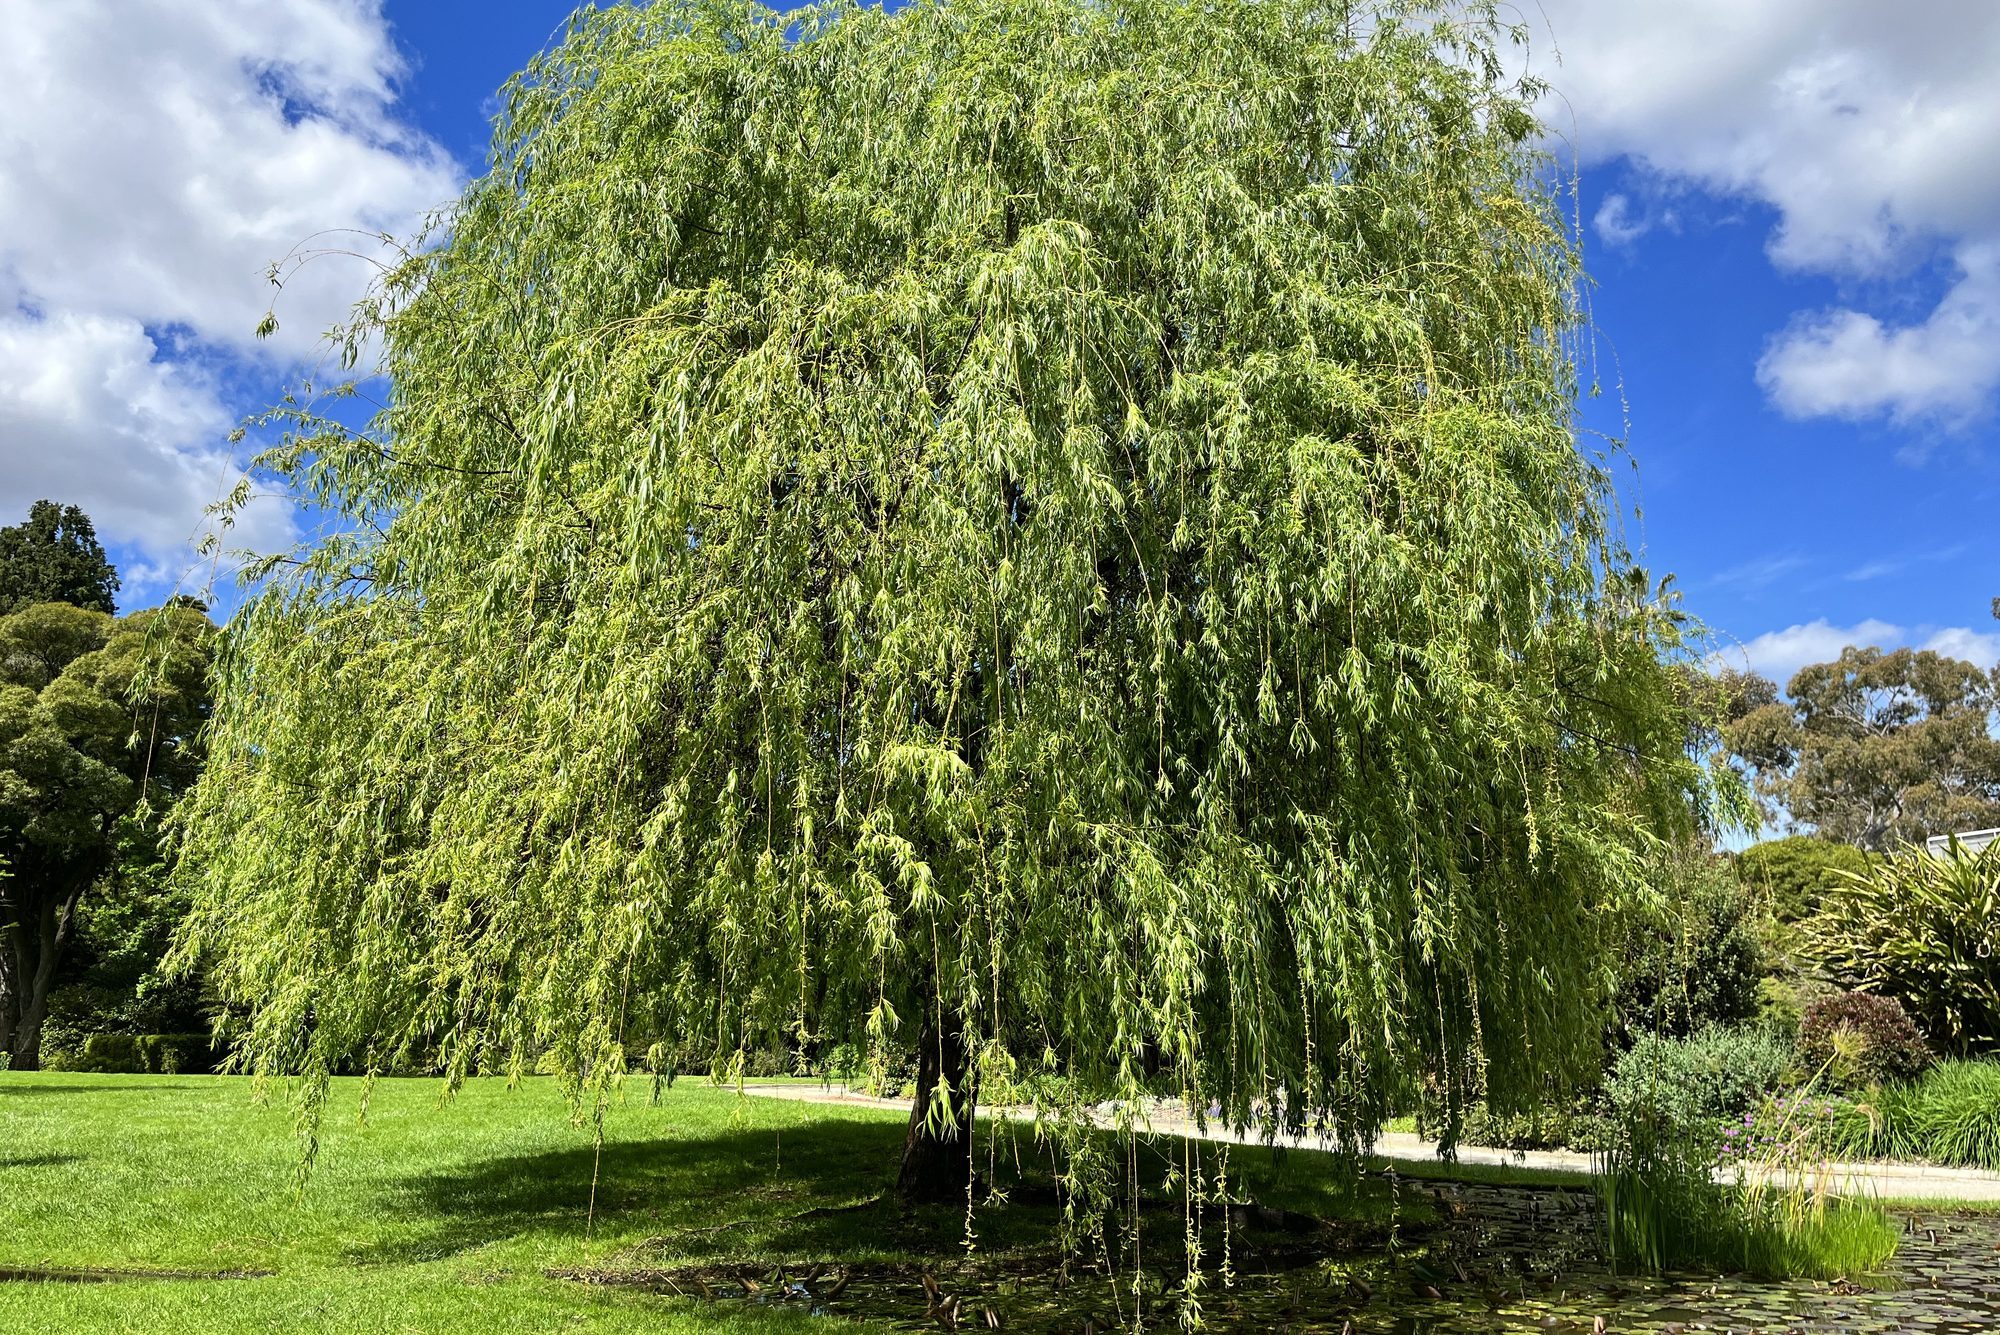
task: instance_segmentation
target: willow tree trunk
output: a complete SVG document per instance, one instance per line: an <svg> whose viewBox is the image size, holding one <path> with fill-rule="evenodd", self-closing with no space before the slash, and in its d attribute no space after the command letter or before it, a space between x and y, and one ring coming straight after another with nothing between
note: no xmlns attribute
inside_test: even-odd
<svg viewBox="0 0 2000 1335"><path fill-rule="evenodd" d="M973 1101L969 1056L959 1029L950 1023L940 1024L933 1006L922 1008L926 1017L919 1041L916 1092L904 1145L897 1186L900 1197L908 1205L964 1199L970 1175ZM934 1113L934 1097L940 1078L948 1083L951 1115L948 1125Z"/></svg>

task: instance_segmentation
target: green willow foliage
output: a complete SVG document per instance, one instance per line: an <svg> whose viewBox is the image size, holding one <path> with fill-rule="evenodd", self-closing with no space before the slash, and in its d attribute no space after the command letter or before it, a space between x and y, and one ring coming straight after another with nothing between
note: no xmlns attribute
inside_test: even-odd
<svg viewBox="0 0 2000 1335"><path fill-rule="evenodd" d="M679 2L585 14L509 88L490 167L360 313L347 348L379 345L394 397L366 437L309 420L265 464L296 497L344 517L345 529L278 567L229 628L208 771L181 820L197 902L183 954L212 957L215 986L248 1014L242 1052L265 1072L431 1060L453 1079L556 1055L584 1089L617 1079L622 1039L903 1043L958 1026L981 1063L1016 1057L1129 1096L1149 1061L1232 1122L1317 1123L1352 1143L1423 1082L1504 1105L1595 1059L1602 990L1598 911L1638 888L1655 840L1684 837L1712 796L1691 752L1682 620L1617 548L1606 476L1573 440L1579 276L1523 89L1506 87L1483 16L1263 0L970 0L881 11Z"/></svg>

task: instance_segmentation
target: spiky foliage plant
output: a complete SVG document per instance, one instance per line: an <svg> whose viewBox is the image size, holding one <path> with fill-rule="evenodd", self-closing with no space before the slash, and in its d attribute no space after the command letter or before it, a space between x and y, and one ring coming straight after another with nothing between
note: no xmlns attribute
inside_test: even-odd
<svg viewBox="0 0 2000 1335"><path fill-rule="evenodd" d="M1506 1105L1596 1061L1599 908L1643 887L1642 861L1697 820L1709 780L1692 755L1683 619L1619 549L1605 472L1574 433L1578 271L1530 110L1536 90L1507 84L1484 13L1281 0L995 0L799 10L672 2L587 13L507 88L489 167L361 311L346 347L377 347L394 394L369 433L309 420L262 464L278 484L346 523L269 575L228 629L210 767L181 824L196 900L184 952L211 956L250 1067L309 1074L421 1058L453 1078L553 1057L585 1090L619 1078L628 1041L704 1042L719 1060L779 1031L797 1045L915 1043L922 1089L904 1188L964 1185L969 1071L1020 1062L1129 1099L1153 1079L1244 1125L1262 1118L1360 1141L1422 1081Z"/></svg>
<svg viewBox="0 0 2000 1335"><path fill-rule="evenodd" d="M1913 845L1888 858L1872 861L1863 872L1838 871L1817 915L1805 923L1805 949L1830 972L1860 988L1899 1000L1934 1044L1953 1054L1988 1052L2000 1046L2000 842L1975 852L1953 839L1942 857Z"/></svg>

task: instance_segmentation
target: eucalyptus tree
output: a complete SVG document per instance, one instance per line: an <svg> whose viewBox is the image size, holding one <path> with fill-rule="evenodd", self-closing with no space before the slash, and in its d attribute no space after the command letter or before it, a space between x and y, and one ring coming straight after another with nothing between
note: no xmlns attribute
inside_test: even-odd
<svg viewBox="0 0 2000 1335"><path fill-rule="evenodd" d="M308 1073L423 1059L453 1079L556 1055L583 1099L625 1070L625 1044L700 1045L725 1063L746 1039L915 1045L922 1086L902 1164L907 1196L965 1190L974 1082L1018 1063L1129 1099L1150 1076L1240 1125L1314 1126L1356 1145L1419 1083L1507 1105L1596 1060L1599 908L1636 888L1653 841L1683 839L1710 797L1689 736L1681 614L1625 567L1602 463L1574 439L1579 274L1524 89L1507 83L1483 16L1282 0L921 0L892 14L843 4L786 14L721 2L591 11L507 87L489 166L360 310L345 349L377 349L393 395L366 433L309 414L262 464L277 483L347 522L278 562L226 632L210 766L185 813L183 865L200 878L184 958L210 957L251 1067Z"/></svg>
<svg viewBox="0 0 2000 1335"><path fill-rule="evenodd" d="M1784 701L1767 687L1764 701L1726 726L1726 745L1753 771L1758 791L1773 806L1826 838L1885 853L1928 836L2000 825L2000 744L1992 730L2000 708L2000 680L1980 665L1933 651L1849 646L1832 662L1804 666L1790 679Z"/></svg>

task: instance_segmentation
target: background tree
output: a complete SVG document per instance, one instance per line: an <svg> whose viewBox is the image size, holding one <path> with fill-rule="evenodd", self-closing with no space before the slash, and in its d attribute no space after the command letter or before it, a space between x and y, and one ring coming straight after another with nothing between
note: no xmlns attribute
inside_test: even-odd
<svg viewBox="0 0 2000 1335"><path fill-rule="evenodd" d="M1824 837L1881 852L1931 834L2000 825L2000 745L1990 730L1997 699L1994 679L1978 666L1931 651L1849 647L1835 662L1803 667L1787 686L1788 701L1771 699L1726 727L1728 748L1754 769L1758 792Z"/></svg>
<svg viewBox="0 0 2000 1335"><path fill-rule="evenodd" d="M115 612L115 596L121 581L96 536L92 522L80 508L47 500L34 502L24 523L0 528L0 616L37 603L59 602L107 613Z"/></svg>
<svg viewBox="0 0 2000 1335"><path fill-rule="evenodd" d="M185 888L172 878L153 813L134 813L119 821L109 867L77 905L71 937L58 966L42 1030L43 1065L77 1060L93 1036L172 1036L192 1051L206 1046L188 1041L192 1035L205 1037L211 1023L199 976L168 977L162 966L188 908ZM130 1050L113 1043L107 1051Z"/></svg>
<svg viewBox="0 0 2000 1335"><path fill-rule="evenodd" d="M144 612L119 620L94 610L49 602L0 617L0 853L10 874L0 882L0 1047L18 1069L38 1069L50 993L76 927L79 904L136 834L129 825L140 802L163 808L191 782L198 767L198 734L207 709L206 671L212 627L205 616L186 607Z"/></svg>
<svg viewBox="0 0 2000 1335"><path fill-rule="evenodd" d="M1810 835L1797 835L1760 842L1734 856L1736 876L1769 913L1784 923L1795 922L1815 911L1828 890L1837 884L1841 872L1862 873L1868 868L1868 856L1857 847Z"/></svg>
<svg viewBox="0 0 2000 1335"><path fill-rule="evenodd" d="M196 888L186 959L207 954L252 1068L308 1072L426 1057L453 1079L554 1054L581 1088L618 1079L627 1038L710 1039L721 1063L748 1033L917 1047L920 1091L900 1180L909 1197L966 1192L973 1072L1026 1059L1095 1092L1136 1099L1149 1069L1239 1126L1264 1117L1357 1143L1424 1080L1506 1106L1595 1067L1601 1030L1598 910L1644 885L1644 858L1691 826L1705 788L1677 687L1684 626L1614 543L1605 474L1573 438L1577 274L1525 89L1505 87L1488 28L1390 7L1157 0L974 0L882 11L671 3L587 13L507 91L491 165L349 332L349 353L380 339L395 397L368 436L312 422L261 466L350 525L269 573L227 632L210 766L187 807L181 860Z"/></svg>
<svg viewBox="0 0 2000 1335"><path fill-rule="evenodd" d="M1741 1024L1758 1013L1759 977L1764 963L1754 903L1723 857L1690 848L1677 857L1661 860L1659 894L1651 901L1633 905L1621 922L1622 936L1617 952L1619 975L1611 1020L1613 1054L1648 1033L1684 1037L1711 1025Z"/></svg>

